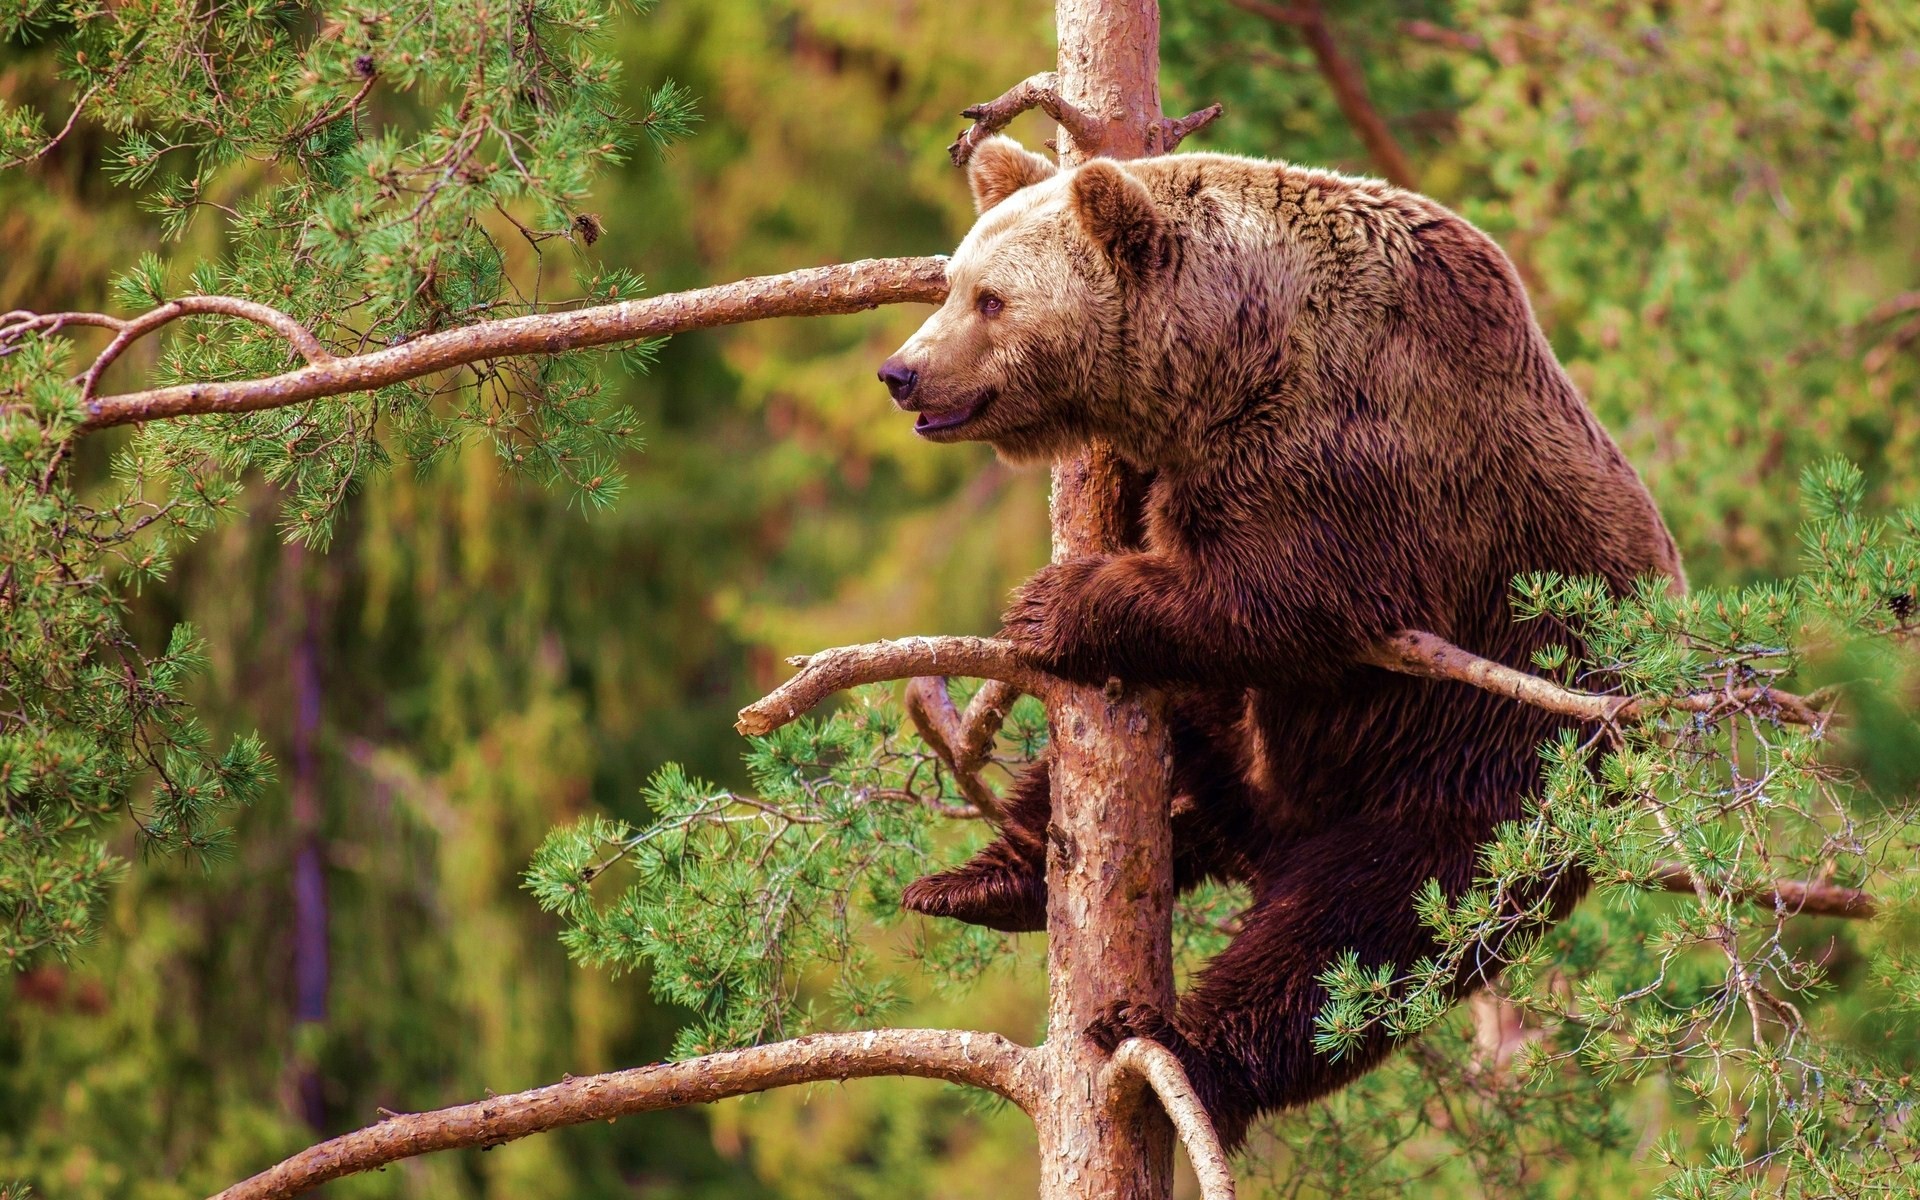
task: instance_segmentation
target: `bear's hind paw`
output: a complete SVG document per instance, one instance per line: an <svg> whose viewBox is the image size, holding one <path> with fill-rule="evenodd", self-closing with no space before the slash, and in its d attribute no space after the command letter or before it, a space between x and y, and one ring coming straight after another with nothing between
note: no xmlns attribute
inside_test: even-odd
<svg viewBox="0 0 1920 1200"><path fill-rule="evenodd" d="M923 878L908 886L902 897L902 906L924 915L954 919L1009 933L1040 931L1045 928L1046 904L1044 881L1003 865L973 863Z"/></svg>

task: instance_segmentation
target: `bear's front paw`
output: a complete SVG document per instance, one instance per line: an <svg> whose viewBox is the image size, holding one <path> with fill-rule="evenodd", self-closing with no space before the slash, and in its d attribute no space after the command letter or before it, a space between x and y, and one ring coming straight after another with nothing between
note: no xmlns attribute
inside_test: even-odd
<svg viewBox="0 0 1920 1200"><path fill-rule="evenodd" d="M1154 1041L1172 1051L1184 1061L1190 1048L1188 1041L1165 1011L1155 1004L1120 1000L1108 1006L1087 1025L1085 1032L1087 1037L1109 1055L1125 1040L1136 1037Z"/></svg>
<svg viewBox="0 0 1920 1200"><path fill-rule="evenodd" d="M1099 682L1097 666L1090 663L1086 635L1090 584L1106 560L1095 555L1045 566L1017 590L1003 617L1002 638L1012 642L1025 659L1044 670L1070 678L1087 677L1086 681Z"/></svg>

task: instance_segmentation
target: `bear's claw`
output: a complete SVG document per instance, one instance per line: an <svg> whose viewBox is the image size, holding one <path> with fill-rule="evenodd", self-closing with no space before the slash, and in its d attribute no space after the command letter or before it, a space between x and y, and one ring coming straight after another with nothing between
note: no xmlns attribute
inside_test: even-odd
<svg viewBox="0 0 1920 1200"><path fill-rule="evenodd" d="M1107 1053L1112 1053L1121 1042L1133 1037L1139 1037L1159 1043L1185 1060L1188 1047L1187 1039L1178 1030L1171 1017L1156 1005L1127 1001L1118 1001L1108 1006L1087 1025L1085 1032L1087 1037Z"/></svg>

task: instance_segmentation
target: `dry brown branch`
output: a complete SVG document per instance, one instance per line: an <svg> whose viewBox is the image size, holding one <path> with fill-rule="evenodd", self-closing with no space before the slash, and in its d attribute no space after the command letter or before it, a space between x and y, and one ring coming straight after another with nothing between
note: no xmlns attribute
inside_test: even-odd
<svg viewBox="0 0 1920 1200"><path fill-rule="evenodd" d="M1426 20L1414 19L1400 22L1399 28L1402 33L1415 40L1450 49L1466 51L1476 51L1482 49L1485 43L1483 38L1474 33L1450 28Z"/></svg>
<svg viewBox="0 0 1920 1200"><path fill-rule="evenodd" d="M1667 709L1715 717L1748 710L1761 710L1783 722L1821 728L1833 721L1834 714L1795 694L1766 688L1748 687L1645 699L1580 692L1480 657L1428 632L1405 630L1395 634L1366 658L1374 666L1421 677L1460 682L1555 713L1580 720L1620 726Z"/></svg>
<svg viewBox="0 0 1920 1200"><path fill-rule="evenodd" d="M1101 148L1105 135L1104 123L1097 117L1074 106L1061 97L1055 72L1041 72L1022 80L996 99L964 109L961 114L973 121L947 149L954 166L964 166L980 143L1002 130L1023 112L1038 108L1062 126L1079 152L1090 156Z"/></svg>
<svg viewBox="0 0 1920 1200"><path fill-rule="evenodd" d="M980 778L979 772L992 736L991 729L984 738L975 736L975 726L954 707L945 677L919 676L909 682L905 695L906 711L924 741L950 770L963 796L976 811L998 826L1004 816L999 796ZM1019 691L998 681L988 681L981 690L1007 694L1007 705ZM967 711L972 716L980 698L978 693ZM985 728L988 722L982 718L976 727ZM994 719L991 728L997 730L1000 720ZM1004 704L997 715L1004 718Z"/></svg>
<svg viewBox="0 0 1920 1200"><path fill-rule="evenodd" d="M1209 124L1223 114L1224 108L1218 101L1179 119L1162 118L1148 130L1148 152L1152 154L1170 153L1175 150L1186 137Z"/></svg>
<svg viewBox="0 0 1920 1200"><path fill-rule="evenodd" d="M1118 1071L1138 1077L1155 1093L1171 1120L1198 1179L1203 1200L1234 1200L1236 1183L1228 1159L1210 1119L1176 1056L1159 1043L1139 1038L1129 1038L1114 1049L1111 1066Z"/></svg>
<svg viewBox="0 0 1920 1200"><path fill-rule="evenodd" d="M1370 98L1362 71L1342 52L1331 31L1320 0L1302 0L1296 5L1284 6L1265 0L1229 0L1235 7L1280 26L1297 30L1310 50L1337 103L1384 177L1391 183L1410 190L1417 189L1417 177L1405 153Z"/></svg>
<svg viewBox="0 0 1920 1200"><path fill-rule="evenodd" d="M785 316L850 313L896 302L938 303L946 293L944 257L869 260L807 269L640 300L477 323L364 354L334 357L267 379L185 384L97 398L88 402L87 430L187 415L257 411L340 394L368 391L488 359L543 354L665 336L690 330ZM17 326L20 332L56 333L61 324L96 324L118 329L142 325L164 308L128 321L92 314L7 314L0 327Z"/></svg>
<svg viewBox="0 0 1920 1200"><path fill-rule="evenodd" d="M1815 915L1870 919L1877 915L1877 904L1866 891L1826 883L1779 880L1768 886L1740 892L1737 898L1790 915ZM1697 893L1699 882L1683 863L1664 862L1655 865L1654 878L1666 891L1692 895ZM1712 895L1716 890L1708 883L1707 892Z"/></svg>
<svg viewBox="0 0 1920 1200"><path fill-rule="evenodd" d="M1003 681L1020 690L1043 698L1051 694L1057 681L1023 662L1010 643L994 639L958 636L918 637L835 648L789 660L801 670L765 698L741 710L735 728L745 735L763 735L793 721L834 693L859 685L930 675L956 675Z"/></svg>
<svg viewBox="0 0 1920 1200"><path fill-rule="evenodd" d="M893 1075L940 1079L993 1091L1029 1110L1036 1094L1032 1051L995 1034L936 1030L880 1030L867 1032L822 1034L684 1061L570 1079L544 1087L429 1112L391 1115L377 1123L310 1148L218 1194L215 1200L276 1200L296 1196L329 1180L436 1151L491 1146L557 1128L700 1103L802 1083Z"/></svg>

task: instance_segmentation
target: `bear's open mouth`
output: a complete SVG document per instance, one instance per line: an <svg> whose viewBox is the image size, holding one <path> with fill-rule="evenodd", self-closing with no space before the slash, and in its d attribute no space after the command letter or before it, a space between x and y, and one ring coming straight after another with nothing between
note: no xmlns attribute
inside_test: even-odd
<svg viewBox="0 0 1920 1200"><path fill-rule="evenodd" d="M955 429L973 420L991 399L992 391L983 391L967 401L955 406L938 411L924 411L918 414L914 427L915 433L926 434Z"/></svg>

